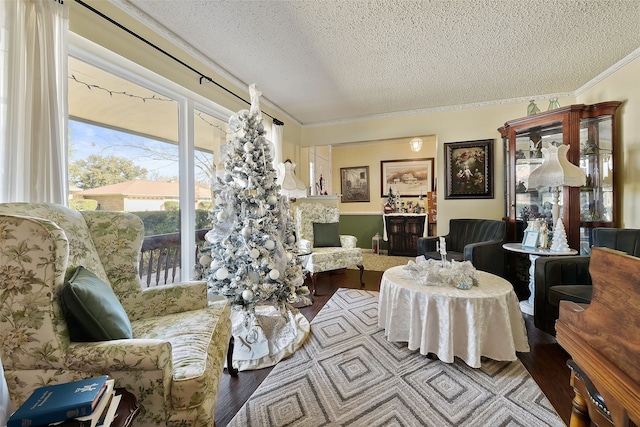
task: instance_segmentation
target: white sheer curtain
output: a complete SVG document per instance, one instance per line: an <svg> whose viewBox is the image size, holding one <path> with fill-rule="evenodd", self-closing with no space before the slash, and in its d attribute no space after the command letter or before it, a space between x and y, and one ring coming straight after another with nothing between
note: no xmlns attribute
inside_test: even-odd
<svg viewBox="0 0 640 427"><path fill-rule="evenodd" d="M4 372L2 362L0 358L0 426L5 426L8 419L13 411L12 405L11 401L6 380L4 376Z"/></svg>
<svg viewBox="0 0 640 427"><path fill-rule="evenodd" d="M279 175L279 164L282 163L282 152L283 130L283 125L279 125L275 123L273 123L271 131L271 141L274 147L273 160L273 165L275 169Z"/></svg>
<svg viewBox="0 0 640 427"><path fill-rule="evenodd" d="M68 185L66 168L67 156L67 45L69 20L68 6L60 3L56 0L13 0L0 2L0 16L4 17L2 21L2 71L0 95L0 202L33 201L67 204Z"/></svg>

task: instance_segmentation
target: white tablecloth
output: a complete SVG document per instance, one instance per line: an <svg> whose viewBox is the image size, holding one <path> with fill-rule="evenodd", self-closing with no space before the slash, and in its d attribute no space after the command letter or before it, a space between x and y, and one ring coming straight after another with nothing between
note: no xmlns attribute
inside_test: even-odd
<svg viewBox="0 0 640 427"><path fill-rule="evenodd" d="M452 363L457 356L471 367L480 368L482 356L501 361L512 361L517 359L516 352L526 352L530 351L524 322L516 294L508 281L486 272L475 271L480 285L469 290L462 290L449 286L421 286L412 281L401 265L385 271L381 280L379 303L379 326L384 328L387 339L393 342L407 342L409 350L419 350L421 354L435 353L443 362Z"/></svg>

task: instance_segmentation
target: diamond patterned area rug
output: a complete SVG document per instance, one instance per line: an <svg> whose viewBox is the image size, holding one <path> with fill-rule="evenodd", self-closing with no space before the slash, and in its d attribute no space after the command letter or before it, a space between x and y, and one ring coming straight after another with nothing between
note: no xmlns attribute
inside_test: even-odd
<svg viewBox="0 0 640 427"><path fill-rule="evenodd" d="M474 369L459 361L449 364L427 358L416 351L409 351L406 344L387 342L382 329L377 326L378 292L340 288L311 322L311 337L296 353L276 366L228 425L233 427L248 426L368 426L565 426L562 421L521 362L498 362L485 359L480 369Z"/></svg>
<svg viewBox="0 0 640 427"><path fill-rule="evenodd" d="M384 271L392 267L400 265L406 265L411 260L415 261L416 257L392 256L374 254L370 251L364 250L362 252L363 260L363 264L366 271ZM349 269L357 269L357 266L350 266Z"/></svg>

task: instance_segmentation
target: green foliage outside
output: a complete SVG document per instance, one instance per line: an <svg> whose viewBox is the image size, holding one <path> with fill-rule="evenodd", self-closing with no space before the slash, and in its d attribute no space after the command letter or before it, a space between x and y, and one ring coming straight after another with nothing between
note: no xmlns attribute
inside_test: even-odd
<svg viewBox="0 0 640 427"><path fill-rule="evenodd" d="M138 179L147 179L148 170L139 166L127 158L110 155L110 156L91 155L86 159L77 160L69 165L69 181L79 188L86 189L91 189L107 185ZM178 201L166 201L164 205L165 211L149 211L131 212L142 219L145 229L145 236L175 233L180 232L180 207ZM211 202L200 202L196 211L196 230L211 229L211 221L209 217L211 206ZM71 199L70 207L77 210L96 210L98 204L96 200L84 199Z"/></svg>
<svg viewBox="0 0 640 427"><path fill-rule="evenodd" d="M179 211L180 205L179 207L179 202L175 201L165 201L164 203L164 207L166 211Z"/></svg>
<svg viewBox="0 0 640 427"><path fill-rule="evenodd" d="M198 209L201 209L209 211L211 210L213 204L209 201L200 201L198 204Z"/></svg>
<svg viewBox="0 0 640 427"><path fill-rule="evenodd" d="M209 209L205 210L196 209L195 214L196 212L196 230L205 229L211 229L212 225L210 215L211 211Z"/></svg>
<svg viewBox="0 0 640 427"><path fill-rule="evenodd" d="M153 211L131 212L141 218L144 224L145 230L145 236L159 235L162 234L176 233L180 231L180 214L179 210L172 211ZM211 228L211 221L209 216L210 210L196 210L196 230Z"/></svg>
<svg viewBox="0 0 640 427"><path fill-rule="evenodd" d="M180 214L178 202L167 202L167 204L175 204L175 206L165 206L167 210L163 211L148 211L130 212L141 218L143 222L145 230L145 236L175 233L180 232ZM89 210L97 210L98 201L90 199L71 199L69 202L69 207L78 211ZM196 209L196 224L195 229L200 230L204 229L208 230L211 228L210 209Z"/></svg>
<svg viewBox="0 0 640 427"><path fill-rule="evenodd" d="M87 199L71 199L69 202L69 207L76 210L80 211L85 210L96 210L98 205L97 200Z"/></svg>
<svg viewBox="0 0 640 427"><path fill-rule="evenodd" d="M146 179L148 171L145 168L138 166L132 161L126 158L111 155L111 156L90 155L86 160L82 159L76 161L69 165L69 181L78 187L84 189L91 189L99 187L137 179Z"/></svg>

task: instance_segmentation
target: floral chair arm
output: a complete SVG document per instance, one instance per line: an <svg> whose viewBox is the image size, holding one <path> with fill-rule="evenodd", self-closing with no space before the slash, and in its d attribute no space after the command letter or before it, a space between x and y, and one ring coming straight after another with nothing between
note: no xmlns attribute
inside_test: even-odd
<svg viewBox="0 0 640 427"><path fill-rule="evenodd" d="M341 246L344 248L350 248L348 249L356 248L357 246L357 239L355 236L349 235L340 235Z"/></svg>
<svg viewBox="0 0 640 427"><path fill-rule="evenodd" d="M149 288L120 295L121 302L131 320L135 320L200 309L207 307L208 302L207 297L207 285L205 281L191 281L189 282L181 282Z"/></svg>
<svg viewBox="0 0 640 427"><path fill-rule="evenodd" d="M304 239L300 239L298 243L298 250L301 252L307 253L308 252L312 252L313 248L313 245L311 241Z"/></svg>
<svg viewBox="0 0 640 427"><path fill-rule="evenodd" d="M122 339L110 341L71 343L68 348L66 360L68 369L73 369L84 372L132 371L136 370L141 371L162 370L164 377L171 378L173 370L172 361L172 350L171 345L168 341L156 339Z"/></svg>

